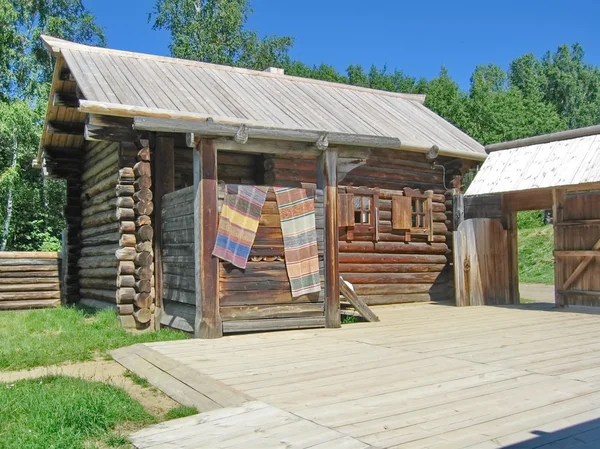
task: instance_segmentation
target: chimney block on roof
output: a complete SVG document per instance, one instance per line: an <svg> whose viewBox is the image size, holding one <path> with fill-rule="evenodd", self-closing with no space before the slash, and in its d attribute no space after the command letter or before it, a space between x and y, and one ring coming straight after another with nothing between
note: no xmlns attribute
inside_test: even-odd
<svg viewBox="0 0 600 449"><path fill-rule="evenodd" d="M269 67L265 69L264 72L276 74L280 75L284 75L285 74L285 70L282 68L273 67Z"/></svg>

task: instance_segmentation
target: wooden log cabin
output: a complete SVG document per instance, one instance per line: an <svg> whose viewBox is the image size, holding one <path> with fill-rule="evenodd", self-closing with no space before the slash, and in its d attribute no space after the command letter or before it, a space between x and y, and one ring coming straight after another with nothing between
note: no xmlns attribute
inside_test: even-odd
<svg viewBox="0 0 600 449"><path fill-rule="evenodd" d="M41 38L56 60L50 99L37 163L52 176L67 179L67 298L73 302L118 309L124 327L172 326L205 337L217 337L227 333L340 325L340 274L368 304L376 304L453 299L451 252L452 195L460 186L460 175L486 157L483 146L426 108L423 95L395 93L283 75L280 70L258 71L85 46L49 37ZM301 187L314 202L322 291L292 298L286 269L281 225L273 188L269 188L245 271L212 256L225 192L228 185Z"/></svg>

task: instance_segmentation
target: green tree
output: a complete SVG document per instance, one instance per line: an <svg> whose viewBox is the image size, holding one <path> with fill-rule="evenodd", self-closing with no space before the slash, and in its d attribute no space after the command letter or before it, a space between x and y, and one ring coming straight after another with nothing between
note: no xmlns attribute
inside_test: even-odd
<svg viewBox="0 0 600 449"><path fill-rule="evenodd" d="M0 24L5 25L0 28L0 67L8 68L9 76L3 78L1 88L3 98L27 98L33 101L46 99L47 84L51 79L53 64L50 56L40 39L40 34L47 34L73 41L96 45L104 45L105 41L102 29L96 24L94 16L85 8L80 0L0 0Z"/></svg>
<svg viewBox="0 0 600 449"><path fill-rule="evenodd" d="M0 248L31 250L56 248L64 221L61 214L65 199L64 185L61 181L45 180L40 170L31 168L31 161L37 153L53 65L51 58L38 37L43 33L87 44L104 45L104 38L101 28L95 23L95 19L79 0L0 0L0 224Z"/></svg>
<svg viewBox="0 0 600 449"><path fill-rule="evenodd" d="M569 128L575 128L597 124L600 120L600 68L584 63L584 51L580 44L575 44L570 48L563 44L554 54L546 53L542 59L542 64L544 71L545 84L543 89L545 100L554 106Z"/></svg>
<svg viewBox="0 0 600 449"><path fill-rule="evenodd" d="M450 76L446 67L442 67L438 76L429 82L427 87L425 105L432 110L456 126L463 129L467 126L467 115L465 105L466 97L460 90L458 85Z"/></svg>
<svg viewBox="0 0 600 449"><path fill-rule="evenodd" d="M293 43L292 37L258 37L257 32L246 30L244 27L251 12L248 0L157 0L153 11L149 16L149 21L153 21L153 29L167 29L171 35L170 51L174 57L197 60L218 64L235 65L261 70L271 66L283 67L288 61L288 51Z"/></svg>

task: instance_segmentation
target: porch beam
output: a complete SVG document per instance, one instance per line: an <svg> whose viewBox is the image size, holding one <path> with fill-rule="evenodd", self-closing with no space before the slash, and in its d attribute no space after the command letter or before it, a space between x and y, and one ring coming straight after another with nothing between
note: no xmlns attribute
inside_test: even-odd
<svg viewBox="0 0 600 449"><path fill-rule="evenodd" d="M337 168L338 158L337 149L329 147L317 158L317 188L323 189L325 204L325 313L326 328L341 328L340 303L339 264L338 246L339 241L338 218L338 207L337 203L338 193Z"/></svg>
<svg viewBox="0 0 600 449"><path fill-rule="evenodd" d="M195 193L194 210L195 260L196 295L196 318L194 326L195 337L208 339L221 337L223 333L223 327L219 307L219 260L211 255L216 241L218 225L218 217L217 152L216 141L209 139L201 139L194 150L194 189Z"/></svg>

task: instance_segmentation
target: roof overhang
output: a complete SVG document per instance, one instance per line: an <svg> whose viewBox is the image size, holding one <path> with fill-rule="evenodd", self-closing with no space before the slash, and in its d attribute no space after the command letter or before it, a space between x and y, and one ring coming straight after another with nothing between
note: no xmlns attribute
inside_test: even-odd
<svg viewBox="0 0 600 449"><path fill-rule="evenodd" d="M274 140L304 143L315 143L326 138L330 146L351 146L400 150L422 153L429 153L433 148L442 156L478 161L482 161L487 158L487 154L459 150L441 147L432 142L431 145L424 145L394 137L348 134L318 130L295 129L282 127L274 127L264 123L240 119L234 120L228 117L209 116L202 114L108 103L80 100L79 111L84 113L133 118L133 130L140 131L175 133L191 133L197 136L210 137L229 137L234 138L242 131L250 139Z"/></svg>

